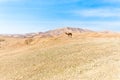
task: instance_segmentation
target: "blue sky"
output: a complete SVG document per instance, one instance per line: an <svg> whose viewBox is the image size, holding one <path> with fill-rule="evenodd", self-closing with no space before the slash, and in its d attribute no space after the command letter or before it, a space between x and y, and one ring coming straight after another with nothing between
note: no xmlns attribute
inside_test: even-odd
<svg viewBox="0 0 120 80"><path fill-rule="evenodd" d="M0 0L0 32L1 34L6 33L23 33L34 32L45 31L57 28L66 27L68 26L73 27L87 28L88 29L99 31L103 30L120 31L120 0Z"/></svg>

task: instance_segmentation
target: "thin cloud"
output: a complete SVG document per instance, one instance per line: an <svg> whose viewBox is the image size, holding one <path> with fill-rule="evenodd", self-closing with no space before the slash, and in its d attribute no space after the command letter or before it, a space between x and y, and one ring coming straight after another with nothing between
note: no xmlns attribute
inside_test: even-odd
<svg viewBox="0 0 120 80"><path fill-rule="evenodd" d="M99 9L100 8L96 9L91 9L79 10L73 11L74 16L75 15L87 17L120 17L120 9L111 9L103 8Z"/></svg>
<svg viewBox="0 0 120 80"><path fill-rule="evenodd" d="M16 0L4 0L0 0L0 2L5 2L16 1ZM19 1L21 0L17 0L18 1Z"/></svg>
<svg viewBox="0 0 120 80"><path fill-rule="evenodd" d="M34 0L36 1L32 0L0 0L0 4L3 3L16 2L26 2L31 3L32 1L33 4L46 5L54 5L61 4L74 3L82 0Z"/></svg>
<svg viewBox="0 0 120 80"><path fill-rule="evenodd" d="M48 5L61 4L72 3L77 2L82 0L34 0L36 1L32 0L0 0L0 3L5 2L31 2L43 5Z"/></svg>
<svg viewBox="0 0 120 80"><path fill-rule="evenodd" d="M15 1L13 2L18 1L22 1L20 0L0 0L0 2L12 2Z"/></svg>

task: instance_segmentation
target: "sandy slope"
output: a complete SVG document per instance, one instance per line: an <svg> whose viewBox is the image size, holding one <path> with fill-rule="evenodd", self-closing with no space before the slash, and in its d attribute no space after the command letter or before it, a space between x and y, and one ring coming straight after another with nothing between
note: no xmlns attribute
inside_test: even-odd
<svg viewBox="0 0 120 80"><path fill-rule="evenodd" d="M73 38L66 37L62 35L58 37L47 38L41 39L35 38L33 42L29 45L25 45L23 39L17 39L17 43L15 38L14 41L9 38L9 40L13 41L14 45L10 44L9 43L10 47L0 49L0 80L120 80L120 52L120 38L118 37L113 37L109 36L105 37L104 35L96 35L94 32L94 37L92 33L87 35L87 37L83 36L86 34L74 35ZM18 43L19 41L19 43L18 47L14 47L17 46L14 44Z"/></svg>

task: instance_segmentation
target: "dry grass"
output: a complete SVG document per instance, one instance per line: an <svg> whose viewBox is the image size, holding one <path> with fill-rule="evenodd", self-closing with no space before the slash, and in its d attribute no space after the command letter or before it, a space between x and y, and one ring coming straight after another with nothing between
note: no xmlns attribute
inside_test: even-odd
<svg viewBox="0 0 120 80"><path fill-rule="evenodd" d="M30 45L23 45L24 47L19 46L18 48L1 50L0 53L0 80L120 80L120 56L119 51L120 53L120 38L112 38L94 37L87 37L76 35L72 38L70 38L66 37L62 38L63 34L62 36L51 38L38 39L34 39L33 43L37 43L38 44ZM25 42L22 40L21 44ZM79 35L83 35L85 34L81 34Z"/></svg>

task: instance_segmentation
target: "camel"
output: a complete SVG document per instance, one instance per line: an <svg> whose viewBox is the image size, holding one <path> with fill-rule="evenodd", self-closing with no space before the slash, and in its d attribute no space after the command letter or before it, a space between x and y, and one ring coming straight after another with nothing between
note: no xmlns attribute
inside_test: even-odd
<svg viewBox="0 0 120 80"><path fill-rule="evenodd" d="M68 32L66 32L64 33L70 37L72 37L72 33Z"/></svg>

